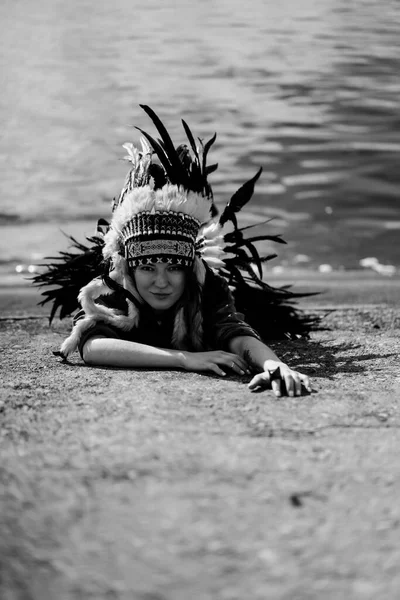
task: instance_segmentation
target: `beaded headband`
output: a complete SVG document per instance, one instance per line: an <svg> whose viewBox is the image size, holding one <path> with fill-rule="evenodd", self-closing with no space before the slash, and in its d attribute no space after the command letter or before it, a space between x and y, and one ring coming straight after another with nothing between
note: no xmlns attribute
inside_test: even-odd
<svg viewBox="0 0 400 600"><path fill-rule="evenodd" d="M128 263L128 267L132 268L142 265L158 263L176 264L188 267L192 265L195 257L195 243L198 232L201 225L200 221L186 214L169 211L146 212L134 215L126 224L120 233L124 245L125 257Z"/></svg>

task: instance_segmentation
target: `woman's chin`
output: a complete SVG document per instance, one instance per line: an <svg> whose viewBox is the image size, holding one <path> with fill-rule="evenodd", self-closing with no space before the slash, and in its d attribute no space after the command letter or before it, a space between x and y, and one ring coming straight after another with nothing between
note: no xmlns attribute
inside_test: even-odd
<svg viewBox="0 0 400 600"><path fill-rule="evenodd" d="M170 295L161 295L157 296L153 294L146 299L151 308L155 310L167 310L173 306L176 302L175 298Z"/></svg>

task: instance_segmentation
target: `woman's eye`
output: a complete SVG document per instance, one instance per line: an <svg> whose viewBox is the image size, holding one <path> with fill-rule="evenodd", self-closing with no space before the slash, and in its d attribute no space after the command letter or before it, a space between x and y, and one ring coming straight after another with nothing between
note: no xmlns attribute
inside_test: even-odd
<svg viewBox="0 0 400 600"><path fill-rule="evenodd" d="M169 271L172 272L180 272L184 269L182 267L178 266L172 266L174 267L169 267Z"/></svg>
<svg viewBox="0 0 400 600"><path fill-rule="evenodd" d="M138 268L142 271L148 272L152 272L154 269L154 268L150 266L146 266L142 265L142 266Z"/></svg>

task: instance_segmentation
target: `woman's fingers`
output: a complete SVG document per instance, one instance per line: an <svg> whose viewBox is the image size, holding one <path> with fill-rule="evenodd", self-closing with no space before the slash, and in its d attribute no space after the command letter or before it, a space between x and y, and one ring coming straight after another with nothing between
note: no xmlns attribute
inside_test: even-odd
<svg viewBox="0 0 400 600"><path fill-rule="evenodd" d="M301 382L307 392L311 393L312 391L311 384L309 378L305 375L300 375Z"/></svg>
<svg viewBox="0 0 400 600"><path fill-rule="evenodd" d="M222 364L230 369L236 373L240 375L245 375L245 371L239 363L233 359L225 357L222 362Z"/></svg>
<svg viewBox="0 0 400 600"><path fill-rule="evenodd" d="M270 387L270 377L268 372L264 372L258 374L254 376L248 385L248 388L252 390L257 388L260 387Z"/></svg>
<svg viewBox="0 0 400 600"><path fill-rule="evenodd" d="M237 355L231 354L228 358L229 362L230 360L230 365L232 369L241 371L242 374L249 373L249 369L247 364L241 357Z"/></svg>
<svg viewBox="0 0 400 600"><path fill-rule="evenodd" d="M220 354L218 363L228 367L240 375L251 374L246 363L241 357L235 354L225 352Z"/></svg>
<svg viewBox="0 0 400 600"><path fill-rule="evenodd" d="M302 391L301 382L301 374L297 372L292 370L286 365L280 366L278 371L275 376L275 371L272 375L272 380L279 379L284 383L286 394L292 397L301 395Z"/></svg>
<svg viewBox="0 0 400 600"><path fill-rule="evenodd" d="M285 394L291 397L302 395L302 386L307 392L311 393L311 386L308 377L297 372L293 371L288 368L281 367L278 373L272 373L272 379L269 370L254 376L248 385L249 389L253 390L259 387L266 388L271 388L277 397L279 397Z"/></svg>
<svg viewBox="0 0 400 600"><path fill-rule="evenodd" d="M225 376L228 370L231 370L240 375L250 374L246 363L238 355L221 351L209 351L211 352L197 353L189 353L191 360L191 365L189 370L202 371L210 370L220 376Z"/></svg>
<svg viewBox="0 0 400 600"><path fill-rule="evenodd" d="M253 390L259 388L272 388L274 394L278 397L282 397L282 383L280 379L276 378L271 380L269 372L264 372L258 374L252 378L251 382L248 385L248 389Z"/></svg>
<svg viewBox="0 0 400 600"><path fill-rule="evenodd" d="M226 376L226 373L220 368L218 364L214 363L211 363L210 366L210 370L214 371L217 375L222 376Z"/></svg>
<svg viewBox="0 0 400 600"><path fill-rule="evenodd" d="M287 372L285 371L283 374L283 378L285 383L287 394L290 396L296 396L301 395L301 386L300 375L296 372L291 371Z"/></svg>
<svg viewBox="0 0 400 600"><path fill-rule="evenodd" d="M229 365L232 370L242 376L249 372L248 368L240 363L234 360L232 360Z"/></svg>
<svg viewBox="0 0 400 600"><path fill-rule="evenodd" d="M302 374L291 370L287 365L283 364L272 371L271 369L258 374L253 377L248 385L249 390L253 390L257 388L271 388L276 396L280 397L285 394L291 397L302 395L302 387L309 393L311 393L311 385L308 377ZM247 365L243 359L237 355L221 351L210 353L208 358L211 359L208 365L209 369L221 377L226 376L226 368L241 376L250 373Z"/></svg>
<svg viewBox="0 0 400 600"><path fill-rule="evenodd" d="M294 378L295 386L295 395L301 395L302 393L302 389L301 378L299 373L295 372Z"/></svg>
<svg viewBox="0 0 400 600"><path fill-rule="evenodd" d="M277 379L273 379L271 383L271 387L273 391L277 397L281 397L282 393L281 388L281 380Z"/></svg>

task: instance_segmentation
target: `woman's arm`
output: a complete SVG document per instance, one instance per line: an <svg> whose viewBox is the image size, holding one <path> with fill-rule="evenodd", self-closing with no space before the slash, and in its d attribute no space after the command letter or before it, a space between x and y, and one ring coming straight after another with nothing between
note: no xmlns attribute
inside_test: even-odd
<svg viewBox="0 0 400 600"><path fill-rule="evenodd" d="M231 352L236 353L244 359L249 366L255 370L260 371L253 378L249 384L249 388L253 390L261 387L271 387L277 396L281 396L285 392L290 396L301 395L303 386L307 392L311 392L311 387L308 377L302 374L292 370L286 364L282 362L272 350L262 342L254 337L244 336L231 338L229 345Z"/></svg>
<svg viewBox="0 0 400 600"><path fill-rule="evenodd" d="M100 336L93 336L87 340L82 349L82 356L85 363L91 365L132 368L139 367L181 368L183 360L182 352L177 350L163 349L130 341Z"/></svg>
<svg viewBox="0 0 400 600"><path fill-rule="evenodd" d="M200 352L190 352L178 350L160 348L135 342L101 336L93 336L86 341L82 349L82 356L85 363L92 365L129 368L166 368L173 369L180 368L190 371L212 371L219 375L226 375L225 369L230 369L243 376L248 370L245 361L235 354L222 351Z"/></svg>

